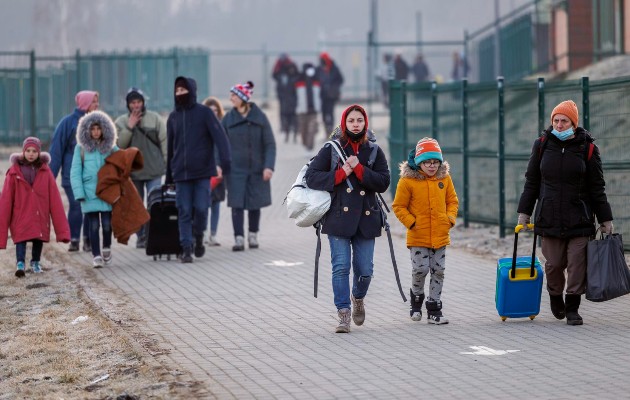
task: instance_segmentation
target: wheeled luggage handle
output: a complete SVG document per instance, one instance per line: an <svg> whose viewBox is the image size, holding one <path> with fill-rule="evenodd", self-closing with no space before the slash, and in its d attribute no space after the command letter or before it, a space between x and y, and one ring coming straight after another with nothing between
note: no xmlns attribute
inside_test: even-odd
<svg viewBox="0 0 630 400"><path fill-rule="evenodd" d="M517 253L518 235L520 231L524 228L524 225L520 224L515 226L515 233L513 253L511 272L511 278L514 279L516 274L516 263ZM534 224L527 224L527 229L534 231L534 236L532 253L531 260L531 266L530 277L534 277L535 273L535 263L536 243L537 235L534 230Z"/></svg>

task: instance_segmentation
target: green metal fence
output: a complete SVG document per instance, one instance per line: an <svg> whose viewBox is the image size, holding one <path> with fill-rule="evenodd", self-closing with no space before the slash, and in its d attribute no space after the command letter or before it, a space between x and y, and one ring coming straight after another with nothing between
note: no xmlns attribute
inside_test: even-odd
<svg viewBox="0 0 630 400"><path fill-rule="evenodd" d="M563 100L572 99L579 104L581 126L591 131L600 150L607 184L606 191L613 210L616 229L630 236L630 154L625 146L630 140L630 77L595 82L590 82L588 78L570 81L549 83L542 79L507 84L502 78L493 83L468 84L466 80L456 83L440 85L434 82L429 84L408 84L403 81L391 81L390 89L391 109L389 146L391 164L396 165L405 159L418 140L425 136L434 137L439 141L445 158L451 166L451 172L460 201L460 214L466 227L471 222L498 224L502 237L515 224L517 214L516 210L524 182L524 175L533 142L548 125L551 109ZM394 195L398 180L398 171L392 167L392 193Z"/></svg>
<svg viewBox="0 0 630 400"><path fill-rule="evenodd" d="M115 52L83 55L78 52L72 57L36 56L34 52L0 52L0 144L19 144L27 135L39 136L45 142L49 140L58 121L75 108L74 96L79 90L88 89L97 90L100 94L100 107L112 116L126 112L125 95L130 86L140 87L146 94L151 108L164 114L172 109L173 100L172 89L173 81L177 75L196 76L200 97L208 95L208 57L205 51L191 49L174 49L169 51L151 52Z"/></svg>

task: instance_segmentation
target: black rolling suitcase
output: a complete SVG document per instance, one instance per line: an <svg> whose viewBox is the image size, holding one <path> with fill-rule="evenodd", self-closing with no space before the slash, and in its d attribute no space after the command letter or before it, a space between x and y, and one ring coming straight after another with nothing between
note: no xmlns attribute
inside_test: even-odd
<svg viewBox="0 0 630 400"><path fill-rule="evenodd" d="M178 211L176 206L175 191L167 185L154 188L148 193L148 209L150 216L150 220L148 224L148 231L146 249L146 255L152 255L154 260L161 259L163 254L169 261L172 255L178 256L181 252L181 247L179 241L178 216Z"/></svg>

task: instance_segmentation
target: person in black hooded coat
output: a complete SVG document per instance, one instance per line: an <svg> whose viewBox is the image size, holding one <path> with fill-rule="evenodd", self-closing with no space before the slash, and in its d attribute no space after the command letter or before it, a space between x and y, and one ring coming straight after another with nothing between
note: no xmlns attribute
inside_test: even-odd
<svg viewBox="0 0 630 400"><path fill-rule="evenodd" d="M605 183L599 150L589 132L578 126L578 109L574 101L568 100L556 105L551 114L552 125L534 142L525 177L524 189L517 208L519 225L528 225L535 204L534 223L535 233L542 237L542 252L545 258L545 272L550 300L551 311L556 318L562 320L566 317L568 325L582 325L583 321L578 311L582 295L586 288L587 243L595 233L595 215L600 225L600 229L609 234L613 233L612 212L605 191ZM566 294L563 300L563 295L566 283Z"/></svg>
<svg viewBox="0 0 630 400"><path fill-rule="evenodd" d="M221 167L223 175L229 175L231 166L231 148L224 130L211 109L198 103L196 95L197 87L194 79L181 76L175 79L175 109L169 116L167 122L167 155L166 184L176 183L176 202L178 213L179 238L182 251L181 262L192 263L193 241L194 236L194 255L199 258L206 254L202 239L207 226L210 186L210 178L218 175L215 160L215 145L221 160Z"/></svg>

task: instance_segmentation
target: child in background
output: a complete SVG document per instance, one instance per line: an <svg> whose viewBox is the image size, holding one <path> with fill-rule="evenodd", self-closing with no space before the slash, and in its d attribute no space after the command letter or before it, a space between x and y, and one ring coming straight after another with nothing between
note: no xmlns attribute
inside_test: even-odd
<svg viewBox="0 0 630 400"><path fill-rule="evenodd" d="M86 215L89 221L91 250L93 257L93 268L99 268L105 265L110 265L112 257L111 252L112 233L111 220L111 205L97 197L96 190L99 170L105 163L105 159L112 153L118 150L117 142L117 133L114 123L108 115L100 111L94 111L83 116L78 123L76 137L77 145L74 152L70 176L72 188L76 200L80 202L82 213ZM101 254L99 231L102 225L103 234L103 249Z"/></svg>
<svg viewBox="0 0 630 400"><path fill-rule="evenodd" d="M224 201L226 194L225 185L222 174L222 170L220 166L217 166L217 176L211 178L210 212L210 231L207 243L210 246L221 246L216 237L220 214L220 203ZM225 114L224 108L217 98L212 96L207 98L203 102L203 104L211 109L217 117L220 122ZM218 155L214 158L218 159Z"/></svg>
<svg viewBox="0 0 630 400"><path fill-rule="evenodd" d="M7 172L0 198L0 249L6 249L8 237L7 233L10 229L12 239L16 246L17 269L15 273L16 277L25 277L25 269L26 245L28 241L32 241L32 253L30 265L34 274L43 272L40 262L43 247L43 243L50 241L50 220L52 220L58 242L70 243L70 229L61 198L55 179L49 167L50 157L49 153L41 152L41 141L35 137L29 137L24 140L22 153L15 153L10 156L11 166Z"/></svg>
<svg viewBox="0 0 630 400"><path fill-rule="evenodd" d="M450 244L449 230L455 225L458 208L458 198L449 171L449 164L443 160L442 153L438 143L435 139L425 137L418 142L416 148L410 152L408 160L400 164L400 176L392 208L396 216L407 229L407 246L410 250L412 266L412 288L410 289L411 303L410 315L412 320L420 322L422 315L422 303L425 297L424 287L426 275L431 272L428 297L426 303L428 324L447 324L448 320L442 314L441 295L444 279L446 245Z"/></svg>

